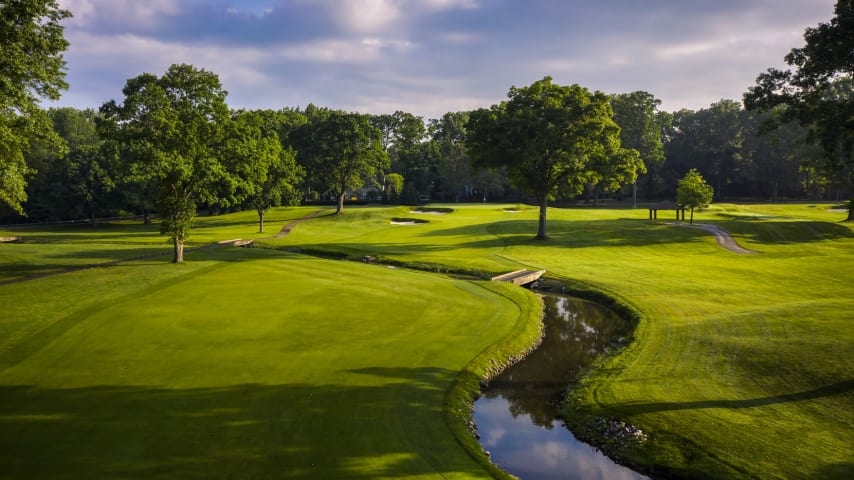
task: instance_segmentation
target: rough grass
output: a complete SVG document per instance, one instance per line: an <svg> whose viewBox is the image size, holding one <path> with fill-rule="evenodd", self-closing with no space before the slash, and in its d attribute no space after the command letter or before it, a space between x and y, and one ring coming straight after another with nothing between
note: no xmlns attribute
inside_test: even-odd
<svg viewBox="0 0 854 480"><path fill-rule="evenodd" d="M188 264L170 265L160 261L131 262L105 269L82 271L0 287L0 302L8 309L0 322L0 447L3 478L373 478L405 476L415 478L487 478L487 470L460 447L445 420L445 394L471 359L527 322L531 295L518 288L447 279L433 275L375 266L336 262L254 249L222 248L188 255Z"/></svg>

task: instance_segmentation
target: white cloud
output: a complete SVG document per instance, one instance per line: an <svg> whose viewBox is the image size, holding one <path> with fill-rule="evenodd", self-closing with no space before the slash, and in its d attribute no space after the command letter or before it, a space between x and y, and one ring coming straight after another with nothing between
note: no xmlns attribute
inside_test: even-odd
<svg viewBox="0 0 854 480"><path fill-rule="evenodd" d="M99 19L107 19L111 22L120 24L133 25L139 27L151 27L156 26L158 20L164 16L172 16L178 14L181 10L180 3L176 0L60 0L61 7L70 10L73 15L70 25L81 26L86 26Z"/></svg>

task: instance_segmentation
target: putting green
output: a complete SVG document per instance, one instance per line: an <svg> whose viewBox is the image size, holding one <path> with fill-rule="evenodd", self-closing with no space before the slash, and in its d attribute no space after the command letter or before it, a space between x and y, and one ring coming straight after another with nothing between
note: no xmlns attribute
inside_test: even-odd
<svg viewBox="0 0 854 480"><path fill-rule="evenodd" d="M452 434L443 411L446 393L459 372L478 354L507 335L525 319L520 305L528 306L531 294L511 286L453 280L429 274L252 249L225 248L188 254L188 264L175 266L159 261L130 262L105 269L88 270L0 287L0 303L16 307L0 321L0 442L3 478L310 478L489 478L489 473L467 454Z"/></svg>

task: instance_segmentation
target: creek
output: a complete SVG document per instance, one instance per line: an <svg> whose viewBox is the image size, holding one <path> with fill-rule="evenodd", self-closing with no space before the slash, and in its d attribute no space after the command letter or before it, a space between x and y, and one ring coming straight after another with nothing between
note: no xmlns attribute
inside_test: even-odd
<svg viewBox="0 0 854 480"><path fill-rule="evenodd" d="M489 452L493 463L523 480L569 479L582 480L630 480L648 478L628 468L617 464L595 448L576 439L557 416L559 404L566 389L595 358L606 350L622 343L630 327L623 319L600 305L575 298L550 294L543 296L545 307L545 334L541 345L524 359L491 380L474 404L473 420L476 424L482 447Z"/></svg>

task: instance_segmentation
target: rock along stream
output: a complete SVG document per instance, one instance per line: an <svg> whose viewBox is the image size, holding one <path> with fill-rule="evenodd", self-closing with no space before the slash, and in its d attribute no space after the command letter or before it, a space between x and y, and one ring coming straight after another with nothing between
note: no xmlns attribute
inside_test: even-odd
<svg viewBox="0 0 854 480"><path fill-rule="evenodd" d="M543 296L545 304L545 335L541 346L520 362L510 367L490 382L474 405L473 417L483 448L490 452L493 463L523 480L564 479L591 480L623 480L648 478L612 461L593 447L577 440L556 416L562 394L583 368L589 366L596 356L615 344L621 342L629 327L620 317L602 306L576 298L548 294Z"/></svg>

